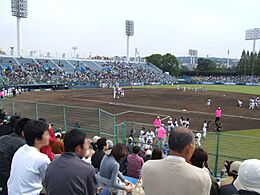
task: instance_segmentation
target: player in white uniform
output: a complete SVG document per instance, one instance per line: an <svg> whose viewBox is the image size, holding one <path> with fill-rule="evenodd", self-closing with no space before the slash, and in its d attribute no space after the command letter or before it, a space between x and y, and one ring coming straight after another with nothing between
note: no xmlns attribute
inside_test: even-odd
<svg viewBox="0 0 260 195"><path fill-rule="evenodd" d="M116 99L117 91L116 92L116 87L114 87L113 90L113 98Z"/></svg>
<svg viewBox="0 0 260 195"><path fill-rule="evenodd" d="M198 131L195 135L196 143L200 148L201 146L201 141L200 143L201 137L201 133Z"/></svg>
<svg viewBox="0 0 260 195"><path fill-rule="evenodd" d="M172 117L171 119L170 117L167 123L168 125L168 129L167 129L169 133L173 127L174 128Z"/></svg>
<svg viewBox="0 0 260 195"><path fill-rule="evenodd" d="M155 137L156 137L154 132L153 132L151 128L146 132L145 136L146 140L146 144L150 145L151 144L155 143L154 142Z"/></svg>
<svg viewBox="0 0 260 195"><path fill-rule="evenodd" d="M179 125L177 119L175 118L173 123L174 125L174 127L179 127Z"/></svg>
<svg viewBox="0 0 260 195"><path fill-rule="evenodd" d="M139 138L139 145L142 146L145 142L145 128L144 128L140 131Z"/></svg>
<svg viewBox="0 0 260 195"><path fill-rule="evenodd" d="M257 96L255 100L256 106L258 108L260 108L260 98Z"/></svg>
<svg viewBox="0 0 260 195"><path fill-rule="evenodd" d="M211 99L208 99L207 104L207 106L211 106Z"/></svg>
<svg viewBox="0 0 260 195"><path fill-rule="evenodd" d="M121 91L120 89L120 94L121 98L124 98L125 97L125 93L122 87L121 89L120 87Z"/></svg>
<svg viewBox="0 0 260 195"><path fill-rule="evenodd" d="M254 109L255 107L255 100L251 98L250 101L249 105L249 109Z"/></svg>
<svg viewBox="0 0 260 195"><path fill-rule="evenodd" d="M243 102L240 100L238 100L238 107L240 107L241 109Z"/></svg>
<svg viewBox="0 0 260 195"><path fill-rule="evenodd" d="M206 120L205 120L203 124L203 138L206 139L207 132L208 124Z"/></svg>

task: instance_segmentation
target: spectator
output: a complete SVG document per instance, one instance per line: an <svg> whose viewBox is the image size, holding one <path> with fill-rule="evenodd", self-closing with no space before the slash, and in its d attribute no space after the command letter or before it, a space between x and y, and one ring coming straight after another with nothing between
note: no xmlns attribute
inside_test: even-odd
<svg viewBox="0 0 260 195"><path fill-rule="evenodd" d="M144 162L145 162L151 159L152 152L149 148L151 147L148 145L143 145L142 149L143 147L143 149L140 151L139 156L143 158Z"/></svg>
<svg viewBox="0 0 260 195"><path fill-rule="evenodd" d="M11 134L13 131L12 127L9 125L4 124L5 114L4 116L1 112L0 117L0 137L2 136Z"/></svg>
<svg viewBox="0 0 260 195"><path fill-rule="evenodd" d="M220 180L220 186L231 184L233 180L233 177L230 171L230 167L233 162L234 161L225 161L224 164L225 170L226 168L227 177L224 178Z"/></svg>
<svg viewBox="0 0 260 195"><path fill-rule="evenodd" d="M141 169L144 163L143 157L142 159L139 155L139 154L141 150L139 146L134 146L133 149L133 154L128 155L127 162L127 176L132 177L138 179L141 177Z"/></svg>
<svg viewBox="0 0 260 195"><path fill-rule="evenodd" d="M14 130L16 124L21 118L21 117L17 115L15 115L11 116L11 117L8 125Z"/></svg>
<svg viewBox="0 0 260 195"><path fill-rule="evenodd" d="M111 140L107 140L107 150L105 151L106 155L109 155L110 154L113 147L113 142Z"/></svg>
<svg viewBox="0 0 260 195"><path fill-rule="evenodd" d="M143 183L145 194L152 195L156 195L160 194L167 195L177 194L186 195L208 195L210 192L211 182L209 174L203 170L189 164L191 157L195 149L195 140L194 135L192 131L186 128L181 127L174 130L172 130L169 138L169 142L170 154L167 159L157 160L151 160L146 162L143 167L142 171L143 179Z"/></svg>
<svg viewBox="0 0 260 195"><path fill-rule="evenodd" d="M58 132L56 133L55 134L56 140L55 142L51 144L52 152L55 154L60 154L64 153L64 144L63 140L61 140L62 135L60 134L62 133Z"/></svg>
<svg viewBox="0 0 260 195"><path fill-rule="evenodd" d="M69 195L76 194L93 195L97 193L97 183L95 175L95 170L90 164L83 161L82 158L84 158L90 145L85 132L78 129L73 129L66 134L64 140L65 152L57 159L52 162L47 169L45 183L46 191L48 195Z"/></svg>
<svg viewBox="0 0 260 195"><path fill-rule="evenodd" d="M158 148L155 148L152 152L151 160L158 160L163 159L163 155L162 151Z"/></svg>
<svg viewBox="0 0 260 195"><path fill-rule="evenodd" d="M10 177L8 180L8 194L10 195L39 194L42 189L42 181L45 176L45 172L47 167L50 162L49 158L46 155L39 152L40 148L49 144L49 139L48 126L45 122L41 121L34 120L30 120L25 124L24 129L24 135L26 143L25 145L18 149L14 156L12 161Z"/></svg>
<svg viewBox="0 0 260 195"><path fill-rule="evenodd" d="M45 146L40 149L40 151L48 156L51 161L54 159L54 153L53 155L51 144L55 142L56 140L53 128L51 124L49 124L49 128L48 129L50 137L49 144L50 145ZM39 120L45 122L46 124L46 120L44 118L40 118Z"/></svg>
<svg viewBox="0 0 260 195"><path fill-rule="evenodd" d="M259 195L260 193L260 160L255 159L251 159L249 160L245 160L241 165L238 172L238 176L234 183L234 185L238 191L238 194L241 195Z"/></svg>
<svg viewBox="0 0 260 195"><path fill-rule="evenodd" d="M94 136L92 139L92 144L94 152L95 151L97 151L97 141L101 138L98 136Z"/></svg>
<svg viewBox="0 0 260 195"><path fill-rule="evenodd" d="M20 120L16 123L14 130L14 133L0 137L0 187L2 188L2 192L0 192L0 195L7 195L7 182L10 175L10 171L11 167L12 159L15 153L19 148L25 144L23 133L25 124L31 119L25 118Z"/></svg>
<svg viewBox="0 0 260 195"><path fill-rule="evenodd" d="M218 195L219 193L219 186L217 182L214 177L211 176L210 173L208 165L208 155L202 148L198 147L199 148L196 148L190 161L192 165L196 166L197 167L205 170L210 175L212 184L211 187L210 195Z"/></svg>
<svg viewBox="0 0 260 195"><path fill-rule="evenodd" d="M126 157L128 153L127 147L124 145L119 143L114 146L109 156L104 156L101 163L100 167L100 171L98 174L98 181L101 187L109 187L111 192L115 193L119 190L124 190L128 192L131 192L133 187L128 181L126 181L122 174L119 170L119 163L122 159ZM118 177L122 183L123 182L122 184L118 182Z"/></svg>
<svg viewBox="0 0 260 195"><path fill-rule="evenodd" d="M220 195L227 195L234 194L238 194L238 192L233 183L234 183L234 182L237 178L239 169L242 163L243 162L238 161L234 161L230 166L230 173L233 177L234 178L232 183L227 185L221 186L220 191Z"/></svg>
<svg viewBox="0 0 260 195"><path fill-rule="evenodd" d="M106 138L99 138L101 139L97 140L97 150L93 156L92 155L91 161L93 166L98 170L100 169L100 164L105 154L105 152L107 149L107 142Z"/></svg>

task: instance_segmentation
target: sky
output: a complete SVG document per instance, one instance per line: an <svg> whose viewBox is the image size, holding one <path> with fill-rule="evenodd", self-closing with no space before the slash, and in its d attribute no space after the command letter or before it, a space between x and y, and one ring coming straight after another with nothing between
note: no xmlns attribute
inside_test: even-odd
<svg viewBox="0 0 260 195"><path fill-rule="evenodd" d="M189 48L198 50L198 55L202 57L227 57L227 50L230 50L230 57L235 58L239 58L243 49L252 50L253 41L245 41L245 29L260 28L260 0L72 0L28 0L28 19L22 19L22 46L24 55L28 54L32 50L37 50L37 54L42 53L45 55L48 50L53 55L61 56L63 52L68 56L72 56L72 46L78 46L77 52L82 57L88 57L90 53L94 56L96 55L107 56L122 56L126 55L125 19L134 20L135 24L135 33L133 37L130 37L130 55L134 56L135 47L137 48L141 56L146 56L156 53L164 54L171 53L177 56L187 56ZM16 18L11 15L11 0L0 0L0 48L4 49L7 53L10 53L10 45L16 46ZM256 49L260 50L260 39L256 45Z"/></svg>

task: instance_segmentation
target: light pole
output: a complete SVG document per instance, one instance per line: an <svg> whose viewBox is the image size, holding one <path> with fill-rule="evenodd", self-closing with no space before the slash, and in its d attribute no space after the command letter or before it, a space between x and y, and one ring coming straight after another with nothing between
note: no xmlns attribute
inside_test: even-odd
<svg viewBox="0 0 260 195"><path fill-rule="evenodd" d="M77 46L73 46L72 49L74 52L74 58L76 58L76 50L79 48Z"/></svg>
<svg viewBox="0 0 260 195"><path fill-rule="evenodd" d="M27 0L11 0L11 8L12 16L15 16L17 19L17 55L19 56L23 55L21 53L22 47L21 30L21 18L27 18L28 13Z"/></svg>
<svg viewBox="0 0 260 195"><path fill-rule="evenodd" d="M257 52L255 50L256 44L256 40L260 39L260 28L253 28L255 29L250 29L246 30L246 36L245 40L253 40L253 53Z"/></svg>
<svg viewBox="0 0 260 195"><path fill-rule="evenodd" d="M13 56L14 54L14 46L10 46L10 55Z"/></svg>
<svg viewBox="0 0 260 195"><path fill-rule="evenodd" d="M127 61L131 60L129 58L129 40L130 36L133 36L134 34L134 21L128 20L126 20L125 24L126 30L125 28L125 32L127 36L127 44L126 53Z"/></svg>
<svg viewBox="0 0 260 195"><path fill-rule="evenodd" d="M227 60L227 68L229 68L230 64L230 57L229 59L230 50L227 50L228 59Z"/></svg>

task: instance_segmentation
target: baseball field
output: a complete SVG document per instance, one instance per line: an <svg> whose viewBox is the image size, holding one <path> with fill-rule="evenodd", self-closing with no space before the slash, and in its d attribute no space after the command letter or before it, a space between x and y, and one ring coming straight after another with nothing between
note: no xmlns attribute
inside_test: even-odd
<svg viewBox="0 0 260 195"><path fill-rule="evenodd" d="M163 86L147 86L143 87L125 88L125 98L113 99L113 89L83 89L63 90L54 92L52 91L37 91L23 94L14 98L17 100L21 100L37 102L41 102L49 104L58 104L70 106L78 106L79 109L84 107L95 108L99 108L115 115L117 124L126 121L133 123L139 124L135 131L137 136L139 131L142 126L151 127L156 116L160 116L165 124L170 117L179 119L181 117L190 118L190 128L196 131L202 129L203 120L212 121L206 141L202 139L202 147L206 148L209 155L210 164L213 170L216 164L218 165L218 172L224 160L228 159L231 160L253 158L260 158L260 109L248 110L249 98L256 98L260 93L260 86L237 86L215 85L165 85ZM214 113L217 107L221 107L223 113L221 121L223 128L219 138L215 132ZM207 88L207 92L200 92L194 91L194 88L203 88ZM238 107L237 102L238 99L244 102L242 108ZM78 119L78 123L83 123L87 115ZM211 107L206 105L209 98L212 100ZM186 87L186 93L181 89ZM89 122L97 123L97 121L91 121ZM126 135L130 134L129 129ZM216 153L218 158L216 163ZM47 115L42 117L48 117Z"/></svg>

